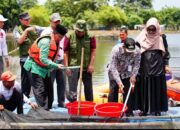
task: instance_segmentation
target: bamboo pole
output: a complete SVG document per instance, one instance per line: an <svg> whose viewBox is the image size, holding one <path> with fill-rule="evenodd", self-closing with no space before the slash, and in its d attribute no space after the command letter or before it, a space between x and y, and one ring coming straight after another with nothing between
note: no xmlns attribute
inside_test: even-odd
<svg viewBox="0 0 180 130"><path fill-rule="evenodd" d="M80 115L80 107L81 97L82 83L82 75L83 69L84 55L84 48L82 48L81 57L81 61L80 70L80 74L79 83L80 81L78 92L78 97L79 95L78 100L78 115Z"/></svg>

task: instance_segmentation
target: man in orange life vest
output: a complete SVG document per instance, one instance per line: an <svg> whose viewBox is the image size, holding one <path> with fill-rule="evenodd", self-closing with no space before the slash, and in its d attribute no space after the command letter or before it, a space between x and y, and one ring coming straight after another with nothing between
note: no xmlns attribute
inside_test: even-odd
<svg viewBox="0 0 180 130"><path fill-rule="evenodd" d="M61 69L62 65L63 64L58 64L54 62L58 53L59 49L58 47L59 42L66 33L67 31L67 29L62 26L63 25L58 24L55 29L51 35L52 36L43 36L36 40L33 44L29 50L29 57L26 61L24 67L27 71L31 71L32 75L32 84L33 90L37 104L47 110L51 109L53 101L53 85L51 81L50 74L51 69Z"/></svg>

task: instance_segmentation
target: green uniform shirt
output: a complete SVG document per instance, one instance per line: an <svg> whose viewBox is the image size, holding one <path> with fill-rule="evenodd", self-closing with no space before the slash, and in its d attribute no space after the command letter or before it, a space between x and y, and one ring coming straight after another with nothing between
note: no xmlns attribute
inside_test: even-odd
<svg viewBox="0 0 180 130"><path fill-rule="evenodd" d="M30 72L38 75L44 78L45 78L47 74L49 76L50 74L50 70L54 68L55 69L59 68L58 67L58 66L59 65L54 62L48 59L49 50L50 46L50 39L48 38L43 38L38 42L38 46L40 49L40 61L44 64L48 66L46 67L42 67L38 65L38 64L34 62L32 58L29 57L26 61L24 65L24 68L28 71L32 71Z"/></svg>

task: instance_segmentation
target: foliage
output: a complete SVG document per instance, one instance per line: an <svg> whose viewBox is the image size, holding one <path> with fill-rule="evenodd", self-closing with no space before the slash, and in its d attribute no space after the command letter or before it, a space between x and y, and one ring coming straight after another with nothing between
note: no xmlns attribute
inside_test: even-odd
<svg viewBox="0 0 180 130"><path fill-rule="evenodd" d="M18 2L17 0L1 0L0 7L0 15L1 13L4 17L8 18L8 21L6 22L5 29L9 28L13 28L18 22L18 16L21 11L22 11L21 7Z"/></svg>
<svg viewBox="0 0 180 130"><path fill-rule="evenodd" d="M44 26L49 26L49 16L55 12L59 12L62 17L62 24L68 27L68 28L72 28L74 23L79 19L85 19L89 25L90 29L96 29L100 27L111 28L123 25L128 25L130 29L133 29L134 25L139 24L145 24L150 17L157 17L161 24L165 24L168 29L179 30L180 26L180 8L164 8L160 11L155 11L152 7L152 0L113 0L116 6L109 6L109 0L48 0L44 6L38 6L37 0L1 0L0 7L0 12L4 17L9 18L5 25L5 29L13 28L18 22L18 14L24 11L28 11L32 18L32 24Z"/></svg>
<svg viewBox="0 0 180 130"><path fill-rule="evenodd" d="M29 10L28 11L31 17L31 24L33 25L48 26L50 24L49 21L49 16L50 18L49 14L49 10L46 8L42 6L36 6L34 7Z"/></svg>
<svg viewBox="0 0 180 130"><path fill-rule="evenodd" d="M103 25L110 29L111 28L114 26L121 26L121 25L126 23L127 22L127 18L125 14L122 10L117 7L106 6L102 6L99 11L98 14L99 23L102 25Z"/></svg>
<svg viewBox="0 0 180 130"><path fill-rule="evenodd" d="M128 25L129 29L134 29L134 25L143 24L143 19L137 15L135 14L133 14L129 16L128 21Z"/></svg>
<svg viewBox="0 0 180 130"><path fill-rule="evenodd" d="M156 12L152 9L147 9L149 10L143 9L138 12L138 16L142 18L143 22L143 24L147 24L146 23L148 20L149 19L152 17L156 17L157 18L158 17Z"/></svg>
<svg viewBox="0 0 180 130"><path fill-rule="evenodd" d="M38 1L36 0L17 0L19 4L20 5L22 10L27 10L31 8L32 8L38 4Z"/></svg>

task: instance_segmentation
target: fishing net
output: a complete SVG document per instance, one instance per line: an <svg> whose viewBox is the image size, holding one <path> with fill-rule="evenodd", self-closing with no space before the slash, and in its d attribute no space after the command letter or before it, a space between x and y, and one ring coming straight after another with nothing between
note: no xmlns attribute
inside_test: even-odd
<svg viewBox="0 0 180 130"><path fill-rule="evenodd" d="M77 100L78 94L77 95L78 91L77 92L78 88L78 83L80 70L80 66L75 66L71 67L67 67L61 68L64 70L65 76L66 88L66 90L65 94L66 92L66 97L68 100L68 101L72 102ZM69 75L66 74L67 69L70 70L71 74Z"/></svg>

